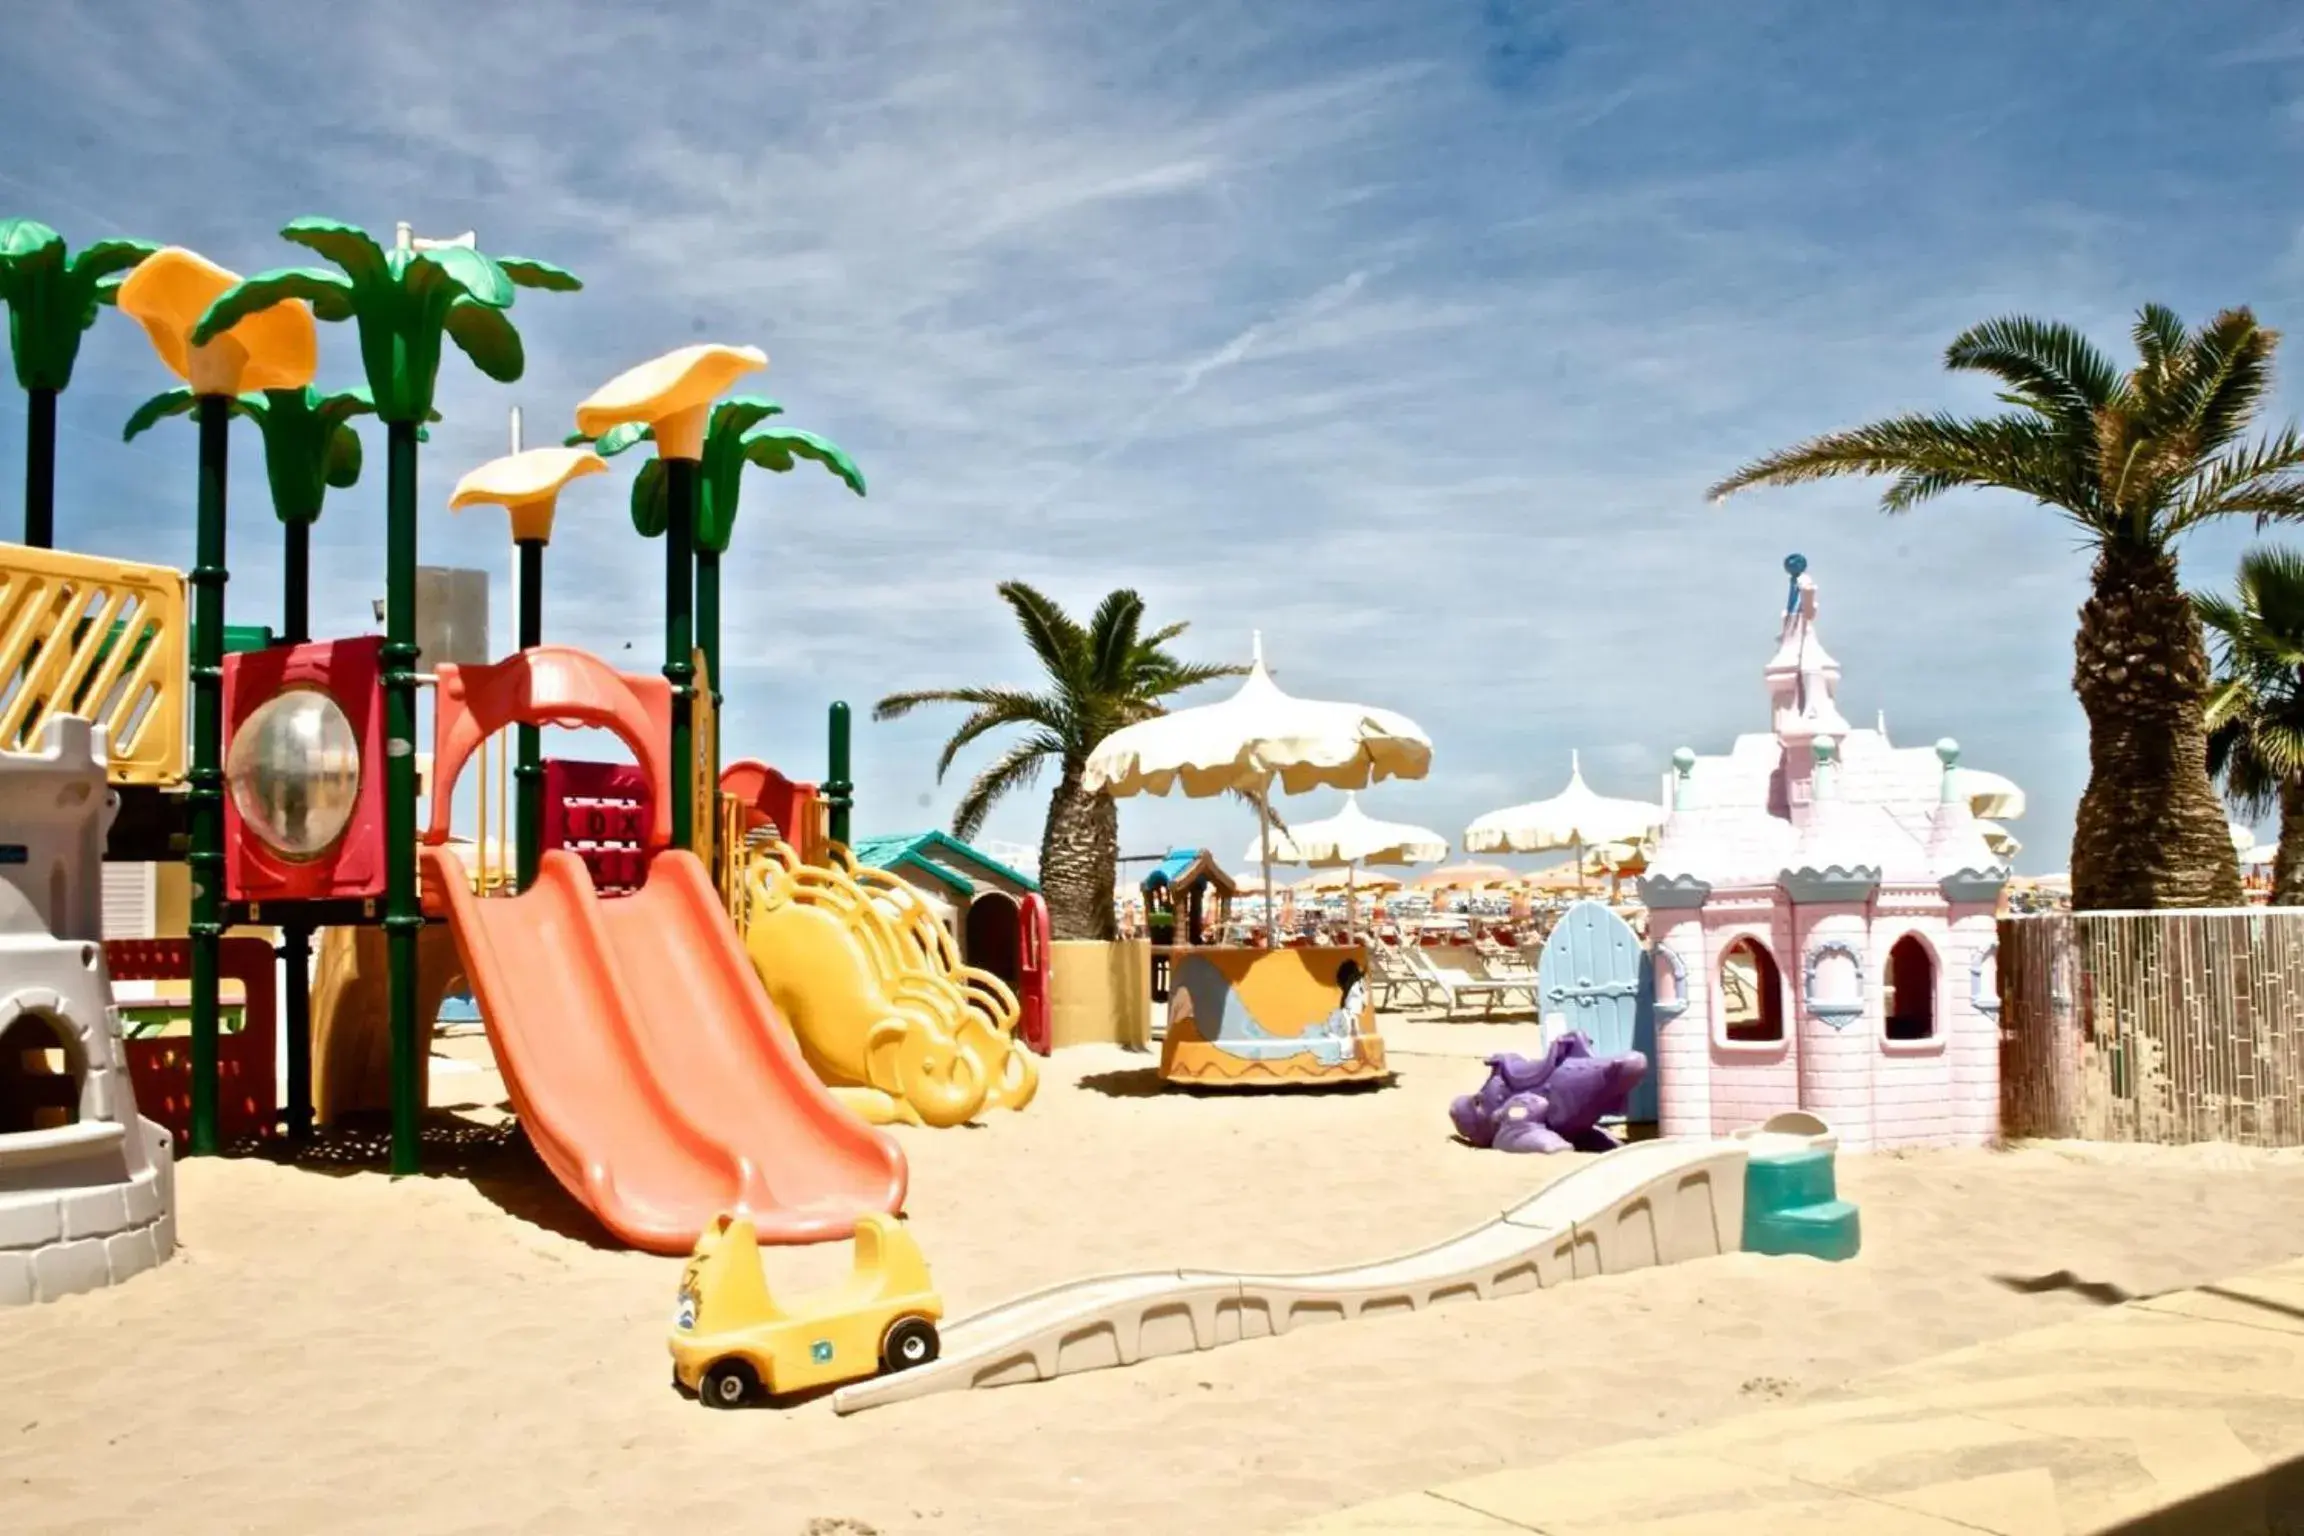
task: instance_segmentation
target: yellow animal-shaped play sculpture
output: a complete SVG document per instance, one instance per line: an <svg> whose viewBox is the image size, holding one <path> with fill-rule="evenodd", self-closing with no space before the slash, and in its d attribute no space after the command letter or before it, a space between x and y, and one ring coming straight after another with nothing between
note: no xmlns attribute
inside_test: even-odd
<svg viewBox="0 0 2304 1536"><path fill-rule="evenodd" d="M885 872L857 866L835 845L828 865L803 864L784 843L758 849L746 869L743 922L747 951L771 998L791 1025L808 1062L839 1099L870 1122L944 1127L964 1123L986 1108L1022 1109L1037 1090L1037 1065L1014 1038L1019 1006L1011 990L995 976L962 964L954 939L909 886Z"/></svg>

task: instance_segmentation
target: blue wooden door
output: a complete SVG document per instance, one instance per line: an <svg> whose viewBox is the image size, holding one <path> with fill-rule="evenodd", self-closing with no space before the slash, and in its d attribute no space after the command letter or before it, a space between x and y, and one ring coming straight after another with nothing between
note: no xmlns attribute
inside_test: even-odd
<svg viewBox="0 0 2304 1536"><path fill-rule="evenodd" d="M1539 966L1538 988L1541 1014L1548 1023L1557 1016L1565 1029L1583 1033L1597 1055L1613 1055L1637 1049L1647 1055L1650 1069L1629 1103L1627 1119L1651 1122L1658 1116L1652 987L1646 984L1650 957L1630 926L1602 902L1587 900L1575 903L1562 916L1547 941Z"/></svg>

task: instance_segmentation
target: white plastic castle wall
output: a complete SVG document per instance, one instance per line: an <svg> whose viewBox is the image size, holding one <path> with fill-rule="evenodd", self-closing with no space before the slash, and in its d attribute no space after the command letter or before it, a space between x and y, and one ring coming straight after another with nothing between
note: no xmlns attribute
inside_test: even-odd
<svg viewBox="0 0 2304 1536"><path fill-rule="evenodd" d="M85 719L52 718L37 753L0 753L0 1305L47 1300L121 1282L168 1259L174 1248L171 1137L137 1113L104 958L100 879L104 843L115 804L110 795L102 737Z"/></svg>
<svg viewBox="0 0 2304 1536"><path fill-rule="evenodd" d="M1795 1108L1827 1117L1849 1149L1986 1144L1998 1134L1999 1113L1996 906L2009 869L1990 849L1959 786L1958 747L1894 748L1883 729L1852 728L1836 704L1840 671L1817 635L1817 588L1799 555L1785 562L1793 580L1777 647L1765 670L1773 730L1739 737L1726 757L1675 752L1671 811L1642 884L1654 953L1661 1132L1669 1135L1719 1135Z"/></svg>

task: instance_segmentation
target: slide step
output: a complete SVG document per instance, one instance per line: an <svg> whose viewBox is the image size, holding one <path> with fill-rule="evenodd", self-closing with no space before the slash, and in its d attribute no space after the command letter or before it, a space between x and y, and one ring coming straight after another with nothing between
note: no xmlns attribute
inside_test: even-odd
<svg viewBox="0 0 2304 1536"><path fill-rule="evenodd" d="M1834 1152L1823 1149L1806 1149L1752 1157L1748 1162L1746 1180L1746 1207L1772 1212L1826 1204L1837 1200Z"/></svg>
<svg viewBox="0 0 2304 1536"><path fill-rule="evenodd" d="M1784 1210L1764 1211L1747 1206L1743 1244L1745 1251L1771 1255L1804 1255L1832 1262L1852 1259L1861 1249L1860 1213L1853 1203L1838 1199Z"/></svg>

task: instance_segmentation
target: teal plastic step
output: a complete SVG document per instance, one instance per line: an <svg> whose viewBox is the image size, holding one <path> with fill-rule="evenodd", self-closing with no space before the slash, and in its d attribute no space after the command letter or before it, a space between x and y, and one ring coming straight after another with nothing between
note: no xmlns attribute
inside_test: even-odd
<svg viewBox="0 0 2304 1536"><path fill-rule="evenodd" d="M1747 1163L1746 1198L1748 1208L1755 1206L1767 1212L1829 1203L1837 1199L1834 1152L1823 1149L1798 1150L1751 1157Z"/></svg>
<svg viewBox="0 0 2304 1536"><path fill-rule="evenodd" d="M1804 1255L1834 1262L1852 1259L1861 1249L1860 1215L1854 1203L1838 1199L1784 1210L1764 1211L1747 1204L1743 1248L1749 1252L1771 1255Z"/></svg>

